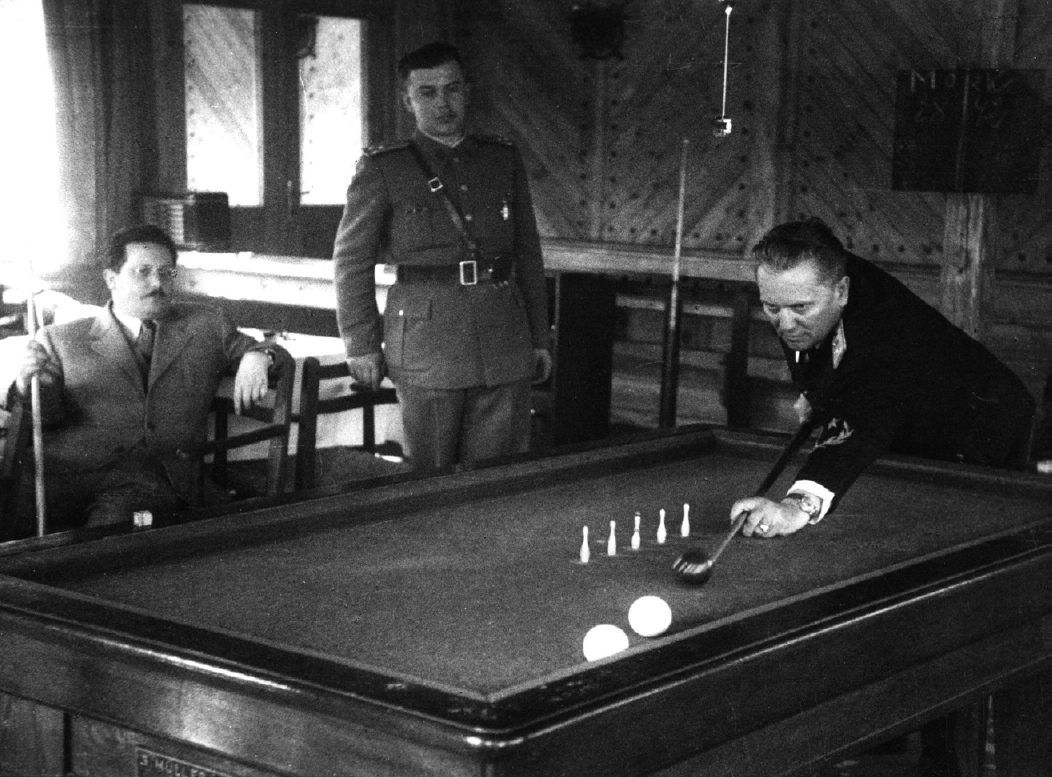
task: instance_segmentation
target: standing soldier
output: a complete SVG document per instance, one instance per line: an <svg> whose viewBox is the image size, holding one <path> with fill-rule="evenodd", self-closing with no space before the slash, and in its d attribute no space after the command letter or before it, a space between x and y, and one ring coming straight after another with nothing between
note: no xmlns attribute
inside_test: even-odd
<svg viewBox="0 0 1052 777"><path fill-rule="evenodd" d="M465 134L469 87L457 49L434 42L408 54L399 62L403 103L415 118L416 130L410 141L366 150L348 190L347 203L335 241L334 256L338 319L352 379L375 389L388 372L397 386L409 456L414 467L424 469L525 451L529 444L531 382L546 381L551 369L546 291L541 250L524 165L518 151L504 139ZM381 262L397 264L397 282L389 291L382 326L375 295L374 267Z"/></svg>

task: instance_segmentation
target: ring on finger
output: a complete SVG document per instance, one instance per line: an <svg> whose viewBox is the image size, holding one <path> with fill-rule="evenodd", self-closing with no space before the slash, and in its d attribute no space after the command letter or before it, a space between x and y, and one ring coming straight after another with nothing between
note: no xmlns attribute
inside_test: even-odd
<svg viewBox="0 0 1052 777"><path fill-rule="evenodd" d="M759 524L758 528L761 532L765 532L768 531L769 527L768 526L764 524Z"/></svg>

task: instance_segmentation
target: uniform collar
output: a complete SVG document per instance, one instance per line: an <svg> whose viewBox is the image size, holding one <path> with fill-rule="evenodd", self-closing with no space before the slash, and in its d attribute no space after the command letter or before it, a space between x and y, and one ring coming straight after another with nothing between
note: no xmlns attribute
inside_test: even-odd
<svg viewBox="0 0 1052 777"><path fill-rule="evenodd" d="M422 140L430 144L439 149L452 150L460 147L468 137L468 133L464 133L456 143L451 145L427 135L418 129L414 134L414 139L418 140Z"/></svg>
<svg viewBox="0 0 1052 777"><path fill-rule="evenodd" d="M790 349L793 356L792 360L795 365L808 365L824 358L824 352L828 348L833 369L839 366L847 350L847 342L843 320L842 316L831 335L814 347L805 351L798 351Z"/></svg>
<svg viewBox="0 0 1052 777"><path fill-rule="evenodd" d="M413 135L412 142L429 156L440 161L444 162L455 153L470 153L475 143L473 136L465 134L456 145L451 147L432 138L417 130Z"/></svg>

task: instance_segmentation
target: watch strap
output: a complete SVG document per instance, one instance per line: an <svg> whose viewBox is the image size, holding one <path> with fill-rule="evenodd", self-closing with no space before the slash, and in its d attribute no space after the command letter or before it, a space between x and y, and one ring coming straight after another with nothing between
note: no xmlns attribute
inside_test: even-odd
<svg viewBox="0 0 1052 777"><path fill-rule="evenodd" d="M814 521L821 513L822 505L821 499L809 493L795 492L787 495L782 501L792 501L804 512L808 515L810 521Z"/></svg>

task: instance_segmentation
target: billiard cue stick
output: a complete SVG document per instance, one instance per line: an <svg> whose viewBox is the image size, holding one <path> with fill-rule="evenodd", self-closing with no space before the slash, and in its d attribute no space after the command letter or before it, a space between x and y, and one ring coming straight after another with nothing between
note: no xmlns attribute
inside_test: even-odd
<svg viewBox="0 0 1052 777"><path fill-rule="evenodd" d="M682 303L680 297L680 281L685 202L686 173L689 144L689 139L683 138L679 174L679 190L674 254L668 305L666 315L659 412L658 428L668 429L675 426L680 354L680 327L682 312Z"/></svg>
<svg viewBox="0 0 1052 777"><path fill-rule="evenodd" d="M765 496L783 471L791 458L795 455L810 436L816 423L809 419L802 423L782 450L778 458L764 478L756 492L755 496ZM730 530L709 560L709 566L713 566L720 555L731 541L739 533L751 511L743 511L735 520Z"/></svg>
<svg viewBox="0 0 1052 777"><path fill-rule="evenodd" d="M37 536L44 536L46 532L46 511L44 469L44 445L43 441L39 373L34 373L30 380L30 392L34 470L36 530ZM37 309L35 301L35 291L31 279L27 297L27 322L26 326L30 341L34 340L37 330Z"/></svg>

